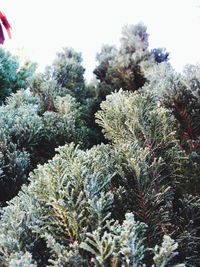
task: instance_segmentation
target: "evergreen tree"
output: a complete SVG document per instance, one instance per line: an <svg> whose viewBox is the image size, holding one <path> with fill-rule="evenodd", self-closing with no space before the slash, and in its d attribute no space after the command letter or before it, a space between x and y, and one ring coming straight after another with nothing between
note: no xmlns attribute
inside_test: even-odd
<svg viewBox="0 0 200 267"><path fill-rule="evenodd" d="M84 144L85 147L90 147L101 142L105 140L102 134L99 126L95 123L94 116L99 107L100 100L99 95L99 91L95 84L86 84L84 80L84 69L81 63L82 61L81 54L76 52L70 48L64 48L63 51L57 54L56 58L51 66L48 66L43 74L40 73L34 76L30 81L30 89L33 94L38 97L39 101L39 114L42 114L47 111L55 111L54 100L57 96L64 97L70 95L75 98L80 105L79 112L79 117L84 123L87 128L85 128L85 134L81 133L86 136L81 139L85 139Z"/></svg>
<svg viewBox="0 0 200 267"><path fill-rule="evenodd" d="M2 149L0 155L0 177L4 184L8 181L7 188L13 183L9 180L27 177L27 168L34 167L41 162L29 175L28 184L23 185L18 195L14 198L2 209L0 224L0 263L1 267L16 266L53 266L86 267L90 266L101 267L189 267L200 266L199 254L200 250L200 194L198 185L200 170L199 164L200 152L199 93L200 75L199 66L187 66L183 75L176 73L168 61L168 53L163 49L148 51L148 36L145 25L138 25L124 28L120 49L106 45L98 56L100 65L94 70L100 83L85 86L82 79L83 69L80 64L80 55L65 49L60 58L46 72L35 77L30 84L31 94L20 91L7 100L7 105L0 107L0 118L3 126L0 132ZM85 150L89 145L84 143L88 132L88 126L96 128L91 122L94 111L96 120L106 139L106 144L100 144ZM57 154L45 164L42 164L55 153L51 150L60 145L56 150ZM81 77L76 76L76 69ZM19 125L19 117L23 123Z"/></svg>
<svg viewBox="0 0 200 267"><path fill-rule="evenodd" d="M51 266L63 265L68 266L87 266L93 263L97 266L128 266L132 265L139 266L145 263L149 266L170 266L177 263L189 261L190 256L195 263L199 262L195 255L198 248L197 233L188 223L181 227L178 219L187 220L198 219L199 213L193 214L192 209L198 209L197 202L193 207L194 198L190 196L191 200L187 201L180 189L180 179L184 179L184 169L180 168L186 160L183 152L176 137L174 117L168 109L157 106L157 100L152 93L125 93L121 91L108 97L101 105L102 110L96 114L98 123L103 126L107 138L112 142L108 145L100 145L84 152L73 145L63 147L59 149L59 154L47 164L38 168L31 176L31 184L27 187L23 187L23 191L5 210L2 218L4 226L12 219L12 225L23 221L23 241L19 247L17 238L13 240L16 250L11 251L11 241L6 241L3 235L5 231L2 226L2 237L4 241L0 251L8 251L2 255L2 263L12 261L13 255L24 255L21 253L31 253L34 260L41 266L46 266L48 261ZM187 203L188 210L181 211L182 204L179 198ZM40 248L43 243L43 251L48 257L44 259L38 252ZM173 252L180 246L185 254ZM18 209L22 211L15 220L12 213L17 213ZM17 235L22 240L21 233L11 232L10 235ZM187 245L193 241L192 252ZM160 246L166 246L164 255ZM34 243L37 237L38 242Z"/></svg>
<svg viewBox="0 0 200 267"><path fill-rule="evenodd" d="M30 92L20 90L7 99L6 104L0 107L0 121L1 125L0 136L0 201L2 205L5 205L5 201L9 200L17 194L23 183L27 183L27 179L29 172L35 168L38 163L42 164L52 157L55 153L55 148L66 143L74 142L84 147L87 142L87 129L83 121L80 117L80 106L73 97L68 94L66 96L62 97L52 91L54 98L52 98L52 103L54 110L46 109L41 114L41 102L38 95L33 96ZM45 97L43 100L44 107L49 105L49 99ZM45 89L48 89L48 84L46 84Z"/></svg>
<svg viewBox="0 0 200 267"><path fill-rule="evenodd" d="M94 71L96 78L100 81L101 95L101 99L104 100L106 95L111 92L120 89L134 91L142 87L145 83L147 81L146 76L146 69L147 69L157 63L160 63L167 60L169 53L165 51L166 50L161 48L153 49L151 52L148 48L148 35L146 26L141 23L135 25L129 25L125 26L122 30L122 36L120 40L120 45L119 49L113 46L106 45L102 47L101 52L97 54L97 57L96 57L98 64Z"/></svg>
<svg viewBox="0 0 200 267"><path fill-rule="evenodd" d="M65 47L61 52L57 53L55 60L54 60L52 65L46 69L46 73L50 79L56 80L59 87L61 87L64 92L67 90L68 93L72 93L73 95L80 94L84 87L84 72L85 70L81 64L82 62L82 58L81 53L76 52L74 49Z"/></svg>
<svg viewBox="0 0 200 267"><path fill-rule="evenodd" d="M35 70L36 66L36 65L28 61L27 61L22 65L20 67L20 62L17 57L15 57L9 52L1 48L0 51L0 103L4 102L7 96L8 97L12 92L16 92L19 89L26 89L27 85L27 79L32 76Z"/></svg>

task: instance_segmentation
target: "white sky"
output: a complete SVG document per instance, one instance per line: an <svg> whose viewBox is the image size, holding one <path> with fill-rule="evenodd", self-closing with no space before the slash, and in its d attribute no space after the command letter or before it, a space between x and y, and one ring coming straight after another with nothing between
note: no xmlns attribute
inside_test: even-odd
<svg viewBox="0 0 200 267"><path fill-rule="evenodd" d="M56 54L63 46L72 47L77 51L81 52L84 60L83 64L86 69L86 78L90 79L95 65L95 59L96 53L100 51L102 44L118 44L121 36L121 30L124 25L129 24L135 24L141 21L147 26L149 37L150 47L165 47L170 53L171 62L176 69L180 72L184 64L200 62L200 0L55 0L2 0L0 6L1 11L6 13L8 19L12 27L12 32L13 38L10 40L6 37L5 47L12 51L22 51L31 60L39 64L38 71L43 71L44 67L52 62Z"/></svg>

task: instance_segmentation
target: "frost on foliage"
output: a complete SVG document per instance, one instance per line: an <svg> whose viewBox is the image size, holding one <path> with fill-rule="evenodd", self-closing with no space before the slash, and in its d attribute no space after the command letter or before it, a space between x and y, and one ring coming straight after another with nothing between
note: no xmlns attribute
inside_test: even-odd
<svg viewBox="0 0 200 267"><path fill-rule="evenodd" d="M120 266L133 267L145 266L150 267L153 263L152 246L155 254L154 259L156 267L170 267L177 262L190 262L190 266L198 266L198 229L193 226L198 225L199 219L197 200L191 195L191 201L185 198L187 176L189 168L186 163L187 157L181 147L176 134L176 123L171 111L158 103L157 96L149 90L133 93L120 91L107 97L106 101L102 102L101 109L96 116L97 121L103 128L104 132L110 143L106 145L102 144L84 151L72 143L56 149L57 155L45 165L40 165L30 174L28 186L24 186L18 196L3 210L0 225L1 241L0 246L1 252L0 257L2 264L10 264L13 254L22 255L27 251L32 254L34 261L45 266L109 266L116 267ZM42 131L44 135L40 145L45 139L45 153L57 134L66 132L68 142L74 134L73 129L77 130L76 126L82 124L79 120L79 104L70 96L53 98L54 110L50 109L39 115L45 125ZM5 133L1 133L4 147L8 145ZM1 152L0 157L0 163L5 165L5 159ZM42 251L46 258L39 254L41 248L38 244L43 244ZM0 176L3 177L5 169L1 169ZM154 246L161 243L164 234L164 243L160 246ZM179 254L175 251L179 241ZM168 237L173 235L174 241ZM10 127L5 128L9 133Z"/></svg>
<svg viewBox="0 0 200 267"><path fill-rule="evenodd" d="M155 256L153 258L155 265L152 266L162 267L169 266L168 264L177 254L178 256L178 252L176 251L178 247L178 243L173 240L170 236L164 235L162 245L160 246L156 245L153 251L154 251ZM177 264L179 265L174 265L174 267L183 267L186 265L184 264Z"/></svg>
<svg viewBox="0 0 200 267"><path fill-rule="evenodd" d="M20 89L22 90L19 90L15 93L11 94L11 96L7 98L5 103L9 106L10 109L16 109L23 106L30 106L28 107L32 109L32 108L36 111L37 111L38 101L37 97L33 96L29 91L29 89L24 90Z"/></svg>
<svg viewBox="0 0 200 267"><path fill-rule="evenodd" d="M37 266L34 262L33 264L32 255L28 252L27 252L23 254L21 253L16 253L11 255L11 259L9 265L9 267L37 267Z"/></svg>
<svg viewBox="0 0 200 267"><path fill-rule="evenodd" d="M55 110L47 111L42 114L39 113L39 103L38 96L34 96L31 94L27 96L26 92L21 90L6 100L6 105L0 107L0 122L1 126L0 135L0 139L1 159L0 164L1 172L0 174L2 178L0 181L2 193L1 194L0 201L5 201L9 200L17 194L22 184L27 181L28 173L36 167L38 163L43 163L53 156L55 153L55 148L61 145L72 142L84 144L87 143L87 132L83 122L80 117L80 106L72 96L68 95L62 97L54 95L53 102L55 106Z"/></svg>
<svg viewBox="0 0 200 267"><path fill-rule="evenodd" d="M128 266L137 266L141 263L144 256L145 249L143 243L143 237L145 226L143 223L136 222L132 213L128 213L125 215L125 219L121 225L117 222L107 220L107 230L103 231L101 227L99 227L91 233L86 233L87 237L85 241L81 243L80 247L89 252L93 255L93 260L96 266L107 266L106 264L112 263L116 266L120 263L124 263Z"/></svg>
<svg viewBox="0 0 200 267"><path fill-rule="evenodd" d="M56 241L50 234L45 234L45 236L44 237L47 243L47 247L49 247L51 251L51 256L49 260L49 265L47 266L52 266L56 267L59 266L74 267L78 267L83 265L83 259L79 251L79 245L77 241L73 242L75 243L70 244L70 246L68 249L63 245L57 242Z"/></svg>
<svg viewBox="0 0 200 267"><path fill-rule="evenodd" d="M95 156L100 152L93 150L91 156L89 151L83 152L72 144L59 148L59 153L53 159L43 166L39 166L30 177L30 183L28 187L24 186L18 197L12 200L9 206L4 210L1 222L2 238L2 242L0 246L3 252L6 248L7 253L3 253L2 263L10 259L10 255L13 251L20 252L26 248L30 250L37 244L37 240L43 240L49 247L43 248L47 254L49 249L52 251L50 259L56 262L61 260L61 254L65 252L75 258L74 263L79 261L81 256L76 253L79 253L77 249L73 250L71 246L75 242L81 242L84 238L86 231L91 228L94 229L99 225L103 227L110 215L110 210L112 206L113 196L111 192L103 192L108 187L112 177L111 171L106 165L103 156L96 166ZM93 172L99 168L106 176L110 177L105 184L102 180L103 176L96 178ZM89 193L92 192L96 202L94 203ZM93 162L91 162L90 158L93 158ZM107 149L103 146L103 150ZM52 244L51 240L55 240ZM6 230L7 236L5 234Z"/></svg>
<svg viewBox="0 0 200 267"><path fill-rule="evenodd" d="M143 88L144 91L148 91L153 92L155 93L155 97L159 100L161 98L168 92L172 91L175 87L180 81L180 74L176 73L172 67L168 62L162 62L162 63L158 65L154 65L149 68L147 73L146 74L147 80L148 78L148 83L145 84Z"/></svg>
<svg viewBox="0 0 200 267"><path fill-rule="evenodd" d="M106 101L101 103L101 110L96 113L96 122L102 127L106 137L115 143L131 141L131 142L138 141L143 145L148 141L151 147L151 143L157 145L162 145L162 143L170 139L174 132L173 125L174 127L173 119L170 115L169 111L161 107L157 107L157 104L154 95L151 93L137 93L123 92L121 89L120 91L111 95L107 96Z"/></svg>
<svg viewBox="0 0 200 267"><path fill-rule="evenodd" d="M104 157L99 157L98 165L95 159L97 158L100 150L106 152L106 146L98 147L98 150L92 149L90 155L90 151L84 152L71 145L59 148L60 155L56 155L53 160L43 166L39 166L30 177L31 184L27 187L24 185L23 190L16 199L13 199L8 207L4 210L1 222L1 240L2 262L11 261L11 256L13 252L20 253L26 248L30 251L34 243L38 238L45 240L47 247L51 252L49 260L49 264L56 266L60 264L66 264L66 266L80 266L80 262L85 260L80 252L80 243L90 244L96 242L101 245L97 249L97 258L94 260L100 264L108 260L123 262L139 262L142 258L143 252L142 237L143 227L141 223L135 222L132 214L127 214L125 220L122 225L112 220L110 211L112 207L113 200L113 193L105 191L111 181L111 178L104 184L101 179L94 179L93 171L98 169L105 173L105 177L109 175L112 177L110 167L105 165ZM94 200L89 196L90 189L93 193ZM99 185L99 190L94 189ZM93 162L89 159L93 157Z"/></svg>
<svg viewBox="0 0 200 267"><path fill-rule="evenodd" d="M141 263L144 256L145 248L143 244L144 240L144 231L146 227L144 223L136 222L132 213L128 213L125 215L125 219L121 227L120 239L119 240L120 245L120 249L119 253L122 255L122 259L128 264L131 266L137 266Z"/></svg>
<svg viewBox="0 0 200 267"><path fill-rule="evenodd" d="M16 143L19 147L26 146L31 146L35 144L40 140L42 133L42 121L41 119L34 110L33 108L26 106L22 106L16 109L14 109L8 105L4 107L0 107L0 122L3 127L3 130L6 134L8 139L10 137L12 142Z"/></svg>

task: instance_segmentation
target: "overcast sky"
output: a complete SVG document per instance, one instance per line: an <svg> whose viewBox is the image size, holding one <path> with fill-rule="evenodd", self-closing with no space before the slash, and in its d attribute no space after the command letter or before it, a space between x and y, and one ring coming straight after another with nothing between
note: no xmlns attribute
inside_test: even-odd
<svg viewBox="0 0 200 267"><path fill-rule="evenodd" d="M150 47L165 47L170 53L171 62L178 71L181 71L183 66L188 63L195 63L200 62L200 0L55 0L1 0L0 10L6 13L8 19L12 27L12 32L13 38L10 40L6 37L5 47L12 51L19 51L33 61L39 64L38 70L43 70L46 65L50 64L55 57L56 53L61 50L63 46L73 47L76 51L81 52L84 60L83 63L86 69L86 78L90 79L95 65L95 54L100 51L102 44L118 45L121 34L122 27L127 24L135 24L142 21L148 28Z"/></svg>

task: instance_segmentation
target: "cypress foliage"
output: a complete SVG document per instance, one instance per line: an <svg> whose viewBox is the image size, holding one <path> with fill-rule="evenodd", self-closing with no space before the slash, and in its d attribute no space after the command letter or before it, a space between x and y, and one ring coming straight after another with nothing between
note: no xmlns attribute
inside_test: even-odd
<svg viewBox="0 0 200 267"><path fill-rule="evenodd" d="M0 124L1 122L0 139L1 156L0 165L0 186L0 200L4 206L6 201L9 200L17 194L22 184L27 182L27 178L30 171L34 169L38 163L42 164L52 157L55 153L55 148L59 145L63 145L66 143L74 142L79 143L83 146L87 141L87 130L83 122L80 117L80 106L72 96L68 95L64 97L57 96L53 99L54 111L47 110L41 114L40 111L40 100L38 96L34 96L24 91L20 91L8 99L6 105L0 107Z"/></svg>
<svg viewBox="0 0 200 267"><path fill-rule="evenodd" d="M24 240L21 244L21 248L14 253L22 253L21 250L34 255L31 249L36 238L46 243L45 255L49 255L48 261L50 265L55 266L60 264L66 266L87 266L91 264L98 266L117 266L134 264L138 266L145 263L150 266L159 261L167 263L162 266L170 266L176 258L176 263L185 260L174 253L178 246L178 241L171 241L170 237L175 238L183 234L181 230L176 228L172 212L174 208L178 191L178 184L181 174L180 165L185 159L175 135L174 126L174 119L171 113L165 108L158 108L152 93L125 93L121 91L108 97L101 105L102 110L96 114L97 120L104 128L105 134L111 141L110 145L100 145L84 152L73 145L63 147L59 149L59 154L50 162L34 171L30 178L30 186L24 187L17 200L11 201L11 205L14 210L19 206L21 211L28 217L22 220L27 226L27 232L23 229ZM164 256L154 256L162 254L157 245L162 243L162 237L170 242L164 242L170 258ZM36 254L34 258L42 267L47 263ZM4 212L2 220L8 219L7 213L12 213L9 205ZM9 251L7 258L9 262L13 252ZM15 209L15 202L19 203ZM2 262L6 261L2 257Z"/></svg>
<svg viewBox="0 0 200 267"><path fill-rule="evenodd" d="M123 28L120 50L106 45L98 56L99 64L95 70L99 83L85 86L80 54L68 48L58 55L57 60L45 72L34 77L30 83L30 93L20 91L8 98L6 104L0 108L0 121L3 126L0 132L0 176L2 195L6 192L3 201L11 199L1 211L0 230L0 266L5 267L14 266L95 267L188 267L200 266L199 254L200 250L200 196L198 184L200 171L199 162L200 129L199 124L199 93L200 75L199 66L187 66L183 75L175 72L168 61L168 53L163 49L148 51L148 35L143 24ZM94 120L102 130L106 142L96 145L92 145L98 140Z"/></svg>
<svg viewBox="0 0 200 267"><path fill-rule="evenodd" d="M2 48L0 48L0 104L4 103L5 99L12 93L14 93L18 90L23 88L24 90L27 86L27 82L28 78L32 76L35 71L36 67L36 64L32 63L31 62L27 60L23 63L21 63L19 59L15 56L14 56L8 51Z"/></svg>

